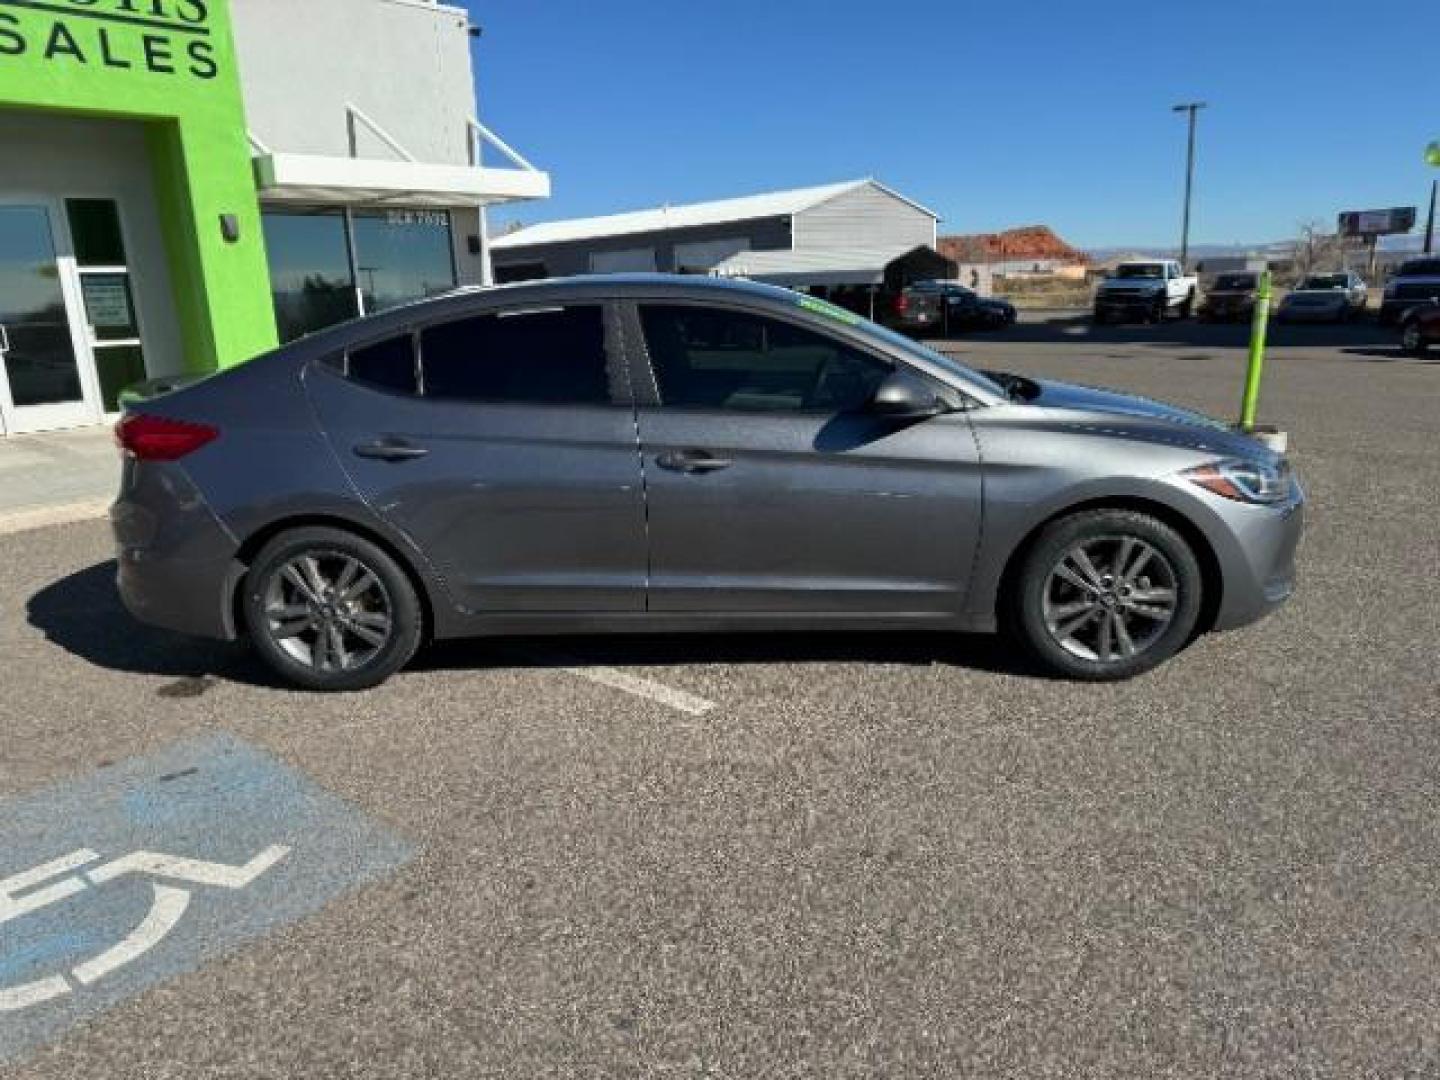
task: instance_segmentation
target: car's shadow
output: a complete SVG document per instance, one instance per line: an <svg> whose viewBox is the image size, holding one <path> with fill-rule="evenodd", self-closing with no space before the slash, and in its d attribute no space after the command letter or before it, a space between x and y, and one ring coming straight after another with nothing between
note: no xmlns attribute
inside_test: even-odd
<svg viewBox="0 0 1440 1080"><path fill-rule="evenodd" d="M1343 348L1341 352L1359 357L1371 362L1402 363L1420 365L1440 365L1440 352L1433 351L1429 354L1422 356L1398 347L1386 348Z"/></svg>
<svg viewBox="0 0 1440 1080"><path fill-rule="evenodd" d="M926 341L946 351L970 342L1117 345L1148 346L1152 347L1243 348L1249 343L1250 327L1248 322L1222 323L1173 319L1158 323L1125 322L1096 324L1086 312L1030 312L1014 325L1000 330L959 333L948 339ZM1268 342L1271 347L1385 347L1399 344L1397 330L1369 319L1337 323L1283 323L1271 320Z"/></svg>
<svg viewBox="0 0 1440 1080"><path fill-rule="evenodd" d="M277 684L260 662L245 646L185 636L149 627L138 622L124 609L115 585L116 563L112 560L85 569L47 585L30 597L27 606L28 623L45 634L46 639L85 661L110 670L183 679L214 677L233 681L272 686Z"/></svg>
<svg viewBox="0 0 1440 1080"><path fill-rule="evenodd" d="M660 667L693 664L742 664L846 662L921 665L941 664L995 673L1047 677L1014 646L996 635L960 635L902 632L637 635L591 635L446 641L429 645L412 661L411 670L432 671L528 667ZM115 587L115 563L108 560L46 585L27 601L28 622L60 648L98 667L121 672L167 677L175 680L177 696L195 681L216 679L277 689L284 686L246 645L194 638L148 627L135 621L123 607Z"/></svg>

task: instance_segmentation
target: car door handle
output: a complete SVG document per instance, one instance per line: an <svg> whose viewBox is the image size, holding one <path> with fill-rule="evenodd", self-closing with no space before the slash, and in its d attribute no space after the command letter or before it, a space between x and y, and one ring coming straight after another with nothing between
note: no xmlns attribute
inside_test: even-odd
<svg viewBox="0 0 1440 1080"><path fill-rule="evenodd" d="M372 442L356 444L352 450L356 455L363 458L393 462L401 462L422 458L428 454L429 450L399 438L386 438Z"/></svg>
<svg viewBox="0 0 1440 1080"><path fill-rule="evenodd" d="M662 453L656 459L657 465L668 470L692 474L713 472L730 467L733 463L730 459L718 457L702 450L687 449Z"/></svg>

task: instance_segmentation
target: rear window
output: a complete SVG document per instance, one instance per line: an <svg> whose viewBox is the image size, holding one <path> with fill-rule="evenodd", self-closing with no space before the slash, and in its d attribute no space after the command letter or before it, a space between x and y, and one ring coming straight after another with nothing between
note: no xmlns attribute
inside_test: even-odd
<svg viewBox="0 0 1440 1080"><path fill-rule="evenodd" d="M612 399L608 381L602 309L596 305L479 315L427 328L420 336L425 397L538 405L583 404L610 404Z"/></svg>

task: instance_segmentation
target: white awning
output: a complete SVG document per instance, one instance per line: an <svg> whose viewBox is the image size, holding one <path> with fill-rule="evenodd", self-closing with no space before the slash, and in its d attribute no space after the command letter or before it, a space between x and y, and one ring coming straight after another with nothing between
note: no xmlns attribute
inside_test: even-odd
<svg viewBox="0 0 1440 1080"><path fill-rule="evenodd" d="M879 285L884 283L885 271L889 264L915 250L914 244L899 247L802 250L742 251L722 261L711 271L714 276L739 277L779 285L837 286L846 285Z"/></svg>
<svg viewBox="0 0 1440 1080"><path fill-rule="evenodd" d="M419 207L483 206L492 204L549 197L552 188L549 174L540 170L459 165L438 165L416 162L264 152L254 158L257 183L262 200L318 204L392 204Z"/></svg>

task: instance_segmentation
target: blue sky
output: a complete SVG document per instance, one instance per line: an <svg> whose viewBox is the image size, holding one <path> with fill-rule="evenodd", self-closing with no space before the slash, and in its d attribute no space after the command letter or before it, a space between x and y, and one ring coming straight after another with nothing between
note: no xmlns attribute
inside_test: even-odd
<svg viewBox="0 0 1440 1080"><path fill-rule="evenodd" d="M1440 0L1391 0L1383 5L1284 0L1128 2L917 0L891 4L845 0L467 0L484 33L475 51L482 118L554 176L554 198L496 216L531 221L610 212L873 175L941 213L943 232L967 232L1046 222L1078 246L1175 244L1179 229L1185 129L1170 105L1191 99L1210 102L1200 119L1193 243L1257 242L1292 235L1298 220L1317 217L1331 223L1340 209L1422 204L1435 171L1422 162L1424 144L1440 135Z"/></svg>

